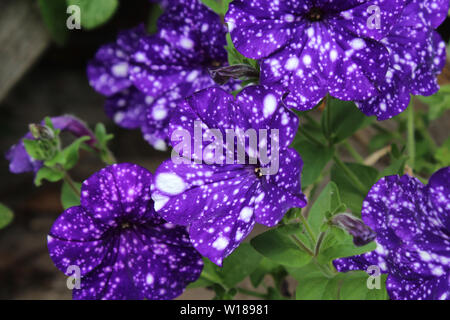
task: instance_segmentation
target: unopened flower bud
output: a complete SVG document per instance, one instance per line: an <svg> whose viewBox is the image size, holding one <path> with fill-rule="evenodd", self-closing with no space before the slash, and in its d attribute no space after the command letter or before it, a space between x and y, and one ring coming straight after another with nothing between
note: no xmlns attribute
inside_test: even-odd
<svg viewBox="0 0 450 320"><path fill-rule="evenodd" d="M29 129L32 135L35 139L44 140L51 140L55 138L55 136L52 130L52 129L45 125L37 124L29 124Z"/></svg>
<svg viewBox="0 0 450 320"><path fill-rule="evenodd" d="M363 246L369 243L375 239L376 233L369 227L360 219L350 214L346 213L341 213L333 216L331 220L332 224L344 230L353 236L353 241L356 246Z"/></svg>
<svg viewBox="0 0 450 320"><path fill-rule="evenodd" d="M242 64L235 65L222 67L215 69L210 69L209 72L211 77L217 84L222 85L227 83L231 78L236 79L245 78L249 79L254 78L258 78L259 74L257 70L248 65Z"/></svg>

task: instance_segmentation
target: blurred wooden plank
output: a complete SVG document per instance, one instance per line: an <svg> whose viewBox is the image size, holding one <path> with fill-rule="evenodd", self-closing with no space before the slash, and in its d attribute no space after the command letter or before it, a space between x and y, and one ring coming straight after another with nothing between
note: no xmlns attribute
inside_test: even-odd
<svg viewBox="0 0 450 320"><path fill-rule="evenodd" d="M4 98L9 91L20 79L47 47L50 43L50 39L40 15L37 5L37 1L29 0L0 0L0 102Z"/></svg>

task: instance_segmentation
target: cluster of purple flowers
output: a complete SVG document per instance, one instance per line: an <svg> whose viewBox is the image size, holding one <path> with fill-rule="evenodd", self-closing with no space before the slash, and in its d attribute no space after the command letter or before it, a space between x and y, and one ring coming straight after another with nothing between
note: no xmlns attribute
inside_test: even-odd
<svg viewBox="0 0 450 320"><path fill-rule="evenodd" d="M380 121L401 113L409 105L410 94L430 95L437 91L436 76L444 66L445 46L434 30L444 19L449 8L446 1L391 0L305 1L233 0L225 17L235 48L246 57L258 60L261 68L260 85L247 86L234 98L231 86L218 87L211 78L209 69L227 65L226 40L227 30L220 17L203 5L200 0L169 2L158 22L158 33L148 36L143 25L120 33L116 42L102 47L88 66L88 77L93 88L107 97L105 112L122 128L141 129L145 139L156 149L163 150L178 145L173 133L182 128L195 137L195 122L202 122L202 130L216 129L225 136L227 130L278 129L279 165L275 174L265 175L260 173L267 165L256 150L245 148L246 158L256 160L250 164L234 163L220 164L198 163L195 154L188 152L183 154L187 164L166 160L153 175L139 166L128 164L113 165L96 173L84 182L81 191L81 205L67 210L56 221L48 237L49 254L58 268L66 274L71 264L81 268L81 288L73 290L75 299L170 299L180 295L188 283L197 280L202 270L201 254L218 265L249 235L256 223L271 227L276 226L290 208L303 208L307 202L301 188L302 159L290 146L297 132L298 118L289 108L304 110L313 108L327 94L343 100L352 100L368 116L376 115ZM336 260L335 265L339 271L362 269L375 264L389 274L387 285L391 298L449 298L450 225L449 214L450 173L448 167L435 174L427 186L408 176L383 178L372 188L363 206L363 221L377 233L378 250L361 256ZM8 155L12 171L20 172L39 167L20 144L13 147ZM377 7L380 24L374 27L368 23L371 9ZM55 127L77 134L74 126L61 126L54 121ZM227 147L220 151L236 158L236 151ZM259 139L266 147L275 141Z"/></svg>
<svg viewBox="0 0 450 320"><path fill-rule="evenodd" d="M179 102L199 90L213 86L214 82L209 75L210 68L223 66L227 62L226 43L226 27L220 22L220 17L204 6L200 1L175 1L158 20L158 32L154 35L148 35L143 25L120 33L116 42L102 47L90 63L87 72L91 86L100 93L108 97L105 106L106 112L119 126L129 129L140 128L145 140L157 150L167 150L168 136L168 125L173 111Z"/></svg>
<svg viewBox="0 0 450 320"><path fill-rule="evenodd" d="M282 83L290 93L286 100L287 105L298 110L312 109L327 94L342 100L355 101L362 112L369 116L375 115L380 120L388 119L406 110L411 94L431 95L437 91L436 75L441 71L445 63L445 44L434 30L446 17L449 4L444 0L422 0L314 1L302 1L236 0L231 3L226 18L235 47L247 57L258 59L261 65L261 84Z"/></svg>

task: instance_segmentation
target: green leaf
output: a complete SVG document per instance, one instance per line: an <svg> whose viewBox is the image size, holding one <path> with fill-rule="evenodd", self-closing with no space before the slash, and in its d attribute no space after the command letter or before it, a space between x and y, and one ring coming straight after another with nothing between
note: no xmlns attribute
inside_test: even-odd
<svg viewBox="0 0 450 320"><path fill-rule="evenodd" d="M367 189L367 193L363 195L354 185L352 181L338 166L334 165L331 171L331 179L338 186L340 194L342 200L356 216L360 216L363 201L369 190L377 180L378 175L378 171L374 168L359 164L353 163L346 163L347 167L358 177L361 182Z"/></svg>
<svg viewBox="0 0 450 320"><path fill-rule="evenodd" d="M208 286L215 283L221 285L226 288L233 288L253 272L258 266L263 257L251 247L251 245L247 243L242 243L238 248L234 250L232 254L225 259L222 267L217 266L208 259L204 257L204 267L200 278L196 283L191 285L191 287Z"/></svg>
<svg viewBox="0 0 450 320"><path fill-rule="evenodd" d="M227 33L226 37L227 45L225 48L228 54L228 61L229 65L244 64L248 65L252 67L257 70L259 70L259 65L257 61L249 58L247 58L237 51L232 41L230 33Z"/></svg>
<svg viewBox="0 0 450 320"><path fill-rule="evenodd" d="M222 286L219 284L214 284L212 287L216 295L213 299L214 300L232 300L235 295L236 295L237 291L234 289L227 290Z"/></svg>
<svg viewBox="0 0 450 320"><path fill-rule="evenodd" d="M374 289L369 290L366 297L366 300L387 300L389 299L388 294L386 288L386 282L387 276L386 274L382 274L381 276L380 274L380 283L381 285L379 289L374 288Z"/></svg>
<svg viewBox="0 0 450 320"><path fill-rule="evenodd" d="M267 298L265 299L270 300L285 300L285 297L282 296L279 291L272 287L269 287L268 289Z"/></svg>
<svg viewBox="0 0 450 320"><path fill-rule="evenodd" d="M12 222L14 216L12 211L7 207L0 203L0 229L2 229L4 228Z"/></svg>
<svg viewBox="0 0 450 320"><path fill-rule="evenodd" d="M77 183L77 182L74 183L74 187L76 187L78 191L78 193L74 193L76 192L70 186L67 182L64 182L62 186L61 195L61 202L64 209L65 210L71 207L80 205L80 198L79 194L81 189L81 183Z"/></svg>
<svg viewBox="0 0 450 320"><path fill-rule="evenodd" d="M339 274L339 278L341 278L341 284L339 294L340 300L365 300L366 297L369 291L367 287L367 280L369 276L366 272L362 271L358 271L354 272L351 272Z"/></svg>
<svg viewBox="0 0 450 320"><path fill-rule="evenodd" d="M67 5L76 5L80 7L81 17L81 24L83 28L88 29L93 29L100 26L108 21L113 15L117 9L118 5L118 0L67 0Z"/></svg>
<svg viewBox="0 0 450 320"><path fill-rule="evenodd" d="M316 182L320 175L322 171L333 156L334 152L332 148L321 146L312 142L311 142L301 135L301 130L292 146L298 151L302 158L304 164L303 166L301 183L302 181L302 187L304 188Z"/></svg>
<svg viewBox="0 0 450 320"><path fill-rule="evenodd" d="M429 122L437 119L442 116L445 111L450 109L450 84L446 84L441 86L440 90L435 94L427 97L421 96L417 96L418 99L423 102L429 106L429 111L427 114Z"/></svg>
<svg viewBox="0 0 450 320"><path fill-rule="evenodd" d="M265 232L251 240L251 245L262 255L273 261L283 265L295 267L300 267L308 264L311 260L311 256L302 250L287 233L288 229L280 227Z"/></svg>
<svg viewBox="0 0 450 320"><path fill-rule="evenodd" d="M36 160L45 160L45 156L43 151L42 150L42 145L40 141L39 140L23 139L24 146L27 152L30 157Z"/></svg>
<svg viewBox="0 0 450 320"><path fill-rule="evenodd" d="M201 0L203 4L209 8L217 14L219 14L219 16L222 12L222 7L221 0Z"/></svg>
<svg viewBox="0 0 450 320"><path fill-rule="evenodd" d="M219 275L218 273L219 267L212 262L208 259L204 257L203 256L203 260L204 266L202 272L199 278L196 282L190 284L190 287L193 288L205 286L209 286L213 284L222 284L222 279Z"/></svg>
<svg viewBox="0 0 450 320"><path fill-rule="evenodd" d="M328 248L320 252L319 256L317 258L318 263L327 264L333 260L339 258L352 256L362 254L376 249L376 243L372 242L364 246L359 247L355 246L353 242L352 237L348 235L347 239L342 243Z"/></svg>
<svg viewBox="0 0 450 320"><path fill-rule="evenodd" d="M272 272L273 271L280 266L276 263L264 257L261 261L257 268L250 274L250 280L253 286L253 287L257 288L260 285L263 280L265 275Z"/></svg>
<svg viewBox="0 0 450 320"><path fill-rule="evenodd" d="M325 293L325 291L330 280L330 279L319 273L315 273L313 274L309 274L304 277L299 283L296 290L296 300L321 300Z"/></svg>
<svg viewBox="0 0 450 320"><path fill-rule="evenodd" d="M37 173L35 177L35 181L34 182L36 186L40 186L42 184L42 180L47 180L51 182L55 182L59 181L64 178L64 173L55 169L43 166Z"/></svg>
<svg viewBox="0 0 450 320"><path fill-rule="evenodd" d="M64 168L65 170L69 170L75 166L78 162L79 158L79 150L83 142L90 140L90 137L86 136L82 136L84 137L81 137L76 140L62 151L64 155L65 159Z"/></svg>
<svg viewBox="0 0 450 320"><path fill-rule="evenodd" d="M256 251L252 247L249 243L242 243L238 248L234 250L232 254L225 259L222 268L218 268L217 273L221 278L223 283L226 287L230 288L234 287L252 273L258 266L263 257Z"/></svg>
<svg viewBox="0 0 450 320"><path fill-rule="evenodd" d="M228 10L229 3L233 0L201 0L204 5L208 7L216 13L216 14L221 15L225 15Z"/></svg>
<svg viewBox="0 0 450 320"><path fill-rule="evenodd" d="M390 143L393 139L392 134L389 132L383 132L377 134L370 139L368 147L369 147L369 152L372 153L376 151L381 149Z"/></svg>
<svg viewBox="0 0 450 320"><path fill-rule="evenodd" d="M297 280L299 283L296 292L296 299L299 300L387 300L387 293L385 287L386 275L381 275L380 280L380 289L369 289L367 286L367 280L369 279L369 275L364 271L352 271L345 273L339 273L331 278L324 277L316 272L303 272Z"/></svg>
<svg viewBox="0 0 450 320"><path fill-rule="evenodd" d="M102 147L106 146L108 142L112 139L113 139L114 135L112 134L108 134L105 127L103 123L98 123L96 126L95 131L95 135L100 146Z"/></svg>
<svg viewBox="0 0 450 320"><path fill-rule="evenodd" d="M198 277L200 278L194 282L190 283L187 287L187 289L201 288L206 287L212 286L215 283L202 277Z"/></svg>
<svg viewBox="0 0 450 320"><path fill-rule="evenodd" d="M332 99L328 106L330 108L330 129L333 143L338 143L346 139L359 130L369 125L374 119L374 117L368 117L359 110L353 102L339 100L332 98ZM322 116L322 124L325 120L325 115L327 111L325 110Z"/></svg>
<svg viewBox="0 0 450 320"><path fill-rule="evenodd" d="M41 12L42 18L47 28L53 39L57 44L61 45L65 44L68 38L69 31L66 25L66 21L68 17L66 11L67 11L67 7L65 2L60 0L38 0L38 5Z"/></svg>
<svg viewBox="0 0 450 320"><path fill-rule="evenodd" d="M90 140L90 136L84 136L77 139L72 143L61 151L56 154L51 160L45 161L45 165L48 167L53 167L58 164L62 166L65 170L69 170L73 168L77 163L79 159L79 150L83 142Z"/></svg>
<svg viewBox="0 0 450 320"><path fill-rule="evenodd" d="M400 175L403 173L404 169L407 159L406 157L402 157L398 159L394 159L389 166L382 170L378 175L377 180L383 177L393 175Z"/></svg>
<svg viewBox="0 0 450 320"><path fill-rule="evenodd" d="M325 215L327 212L332 213L337 208L341 205L341 200L338 188L334 182L330 182L323 190L311 208L308 214L308 223L317 236L320 230L321 225L325 222Z"/></svg>
<svg viewBox="0 0 450 320"><path fill-rule="evenodd" d="M437 149L435 156L436 160L439 161L439 167L445 167L450 166L450 138L448 138L443 144L442 146Z"/></svg>
<svg viewBox="0 0 450 320"><path fill-rule="evenodd" d="M159 4L155 3L152 3L150 13L147 22L147 31L151 34L155 34L157 31L157 22L159 17L161 16L164 11Z"/></svg>
<svg viewBox="0 0 450 320"><path fill-rule="evenodd" d="M108 146L109 141L113 139L115 135L111 134L108 134L105 127L102 123L98 123L96 126L95 131L95 135L98 142L97 143L98 148L100 149L100 153L102 161L106 163L110 164L114 163L110 157L110 152Z"/></svg>
<svg viewBox="0 0 450 320"><path fill-rule="evenodd" d="M369 275L364 271L351 271L353 272L341 273L336 277L340 279L339 298L341 300L387 300L387 292L385 288L385 283L386 275L380 275L380 289L369 289L367 286L367 280L369 279Z"/></svg>

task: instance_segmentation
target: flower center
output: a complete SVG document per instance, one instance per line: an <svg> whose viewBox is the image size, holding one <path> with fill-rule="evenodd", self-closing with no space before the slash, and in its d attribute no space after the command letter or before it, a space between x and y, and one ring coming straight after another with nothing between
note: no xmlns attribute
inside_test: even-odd
<svg viewBox="0 0 450 320"><path fill-rule="evenodd" d="M254 169L254 171L257 177L260 178L263 176L262 172L260 167L258 167Z"/></svg>
<svg viewBox="0 0 450 320"><path fill-rule="evenodd" d="M307 17L310 21L315 22L320 21L323 17L323 12L320 8L314 7L308 12Z"/></svg>
<svg viewBox="0 0 450 320"><path fill-rule="evenodd" d="M130 228L130 224L127 222L125 222L121 224L121 228L124 229Z"/></svg>

